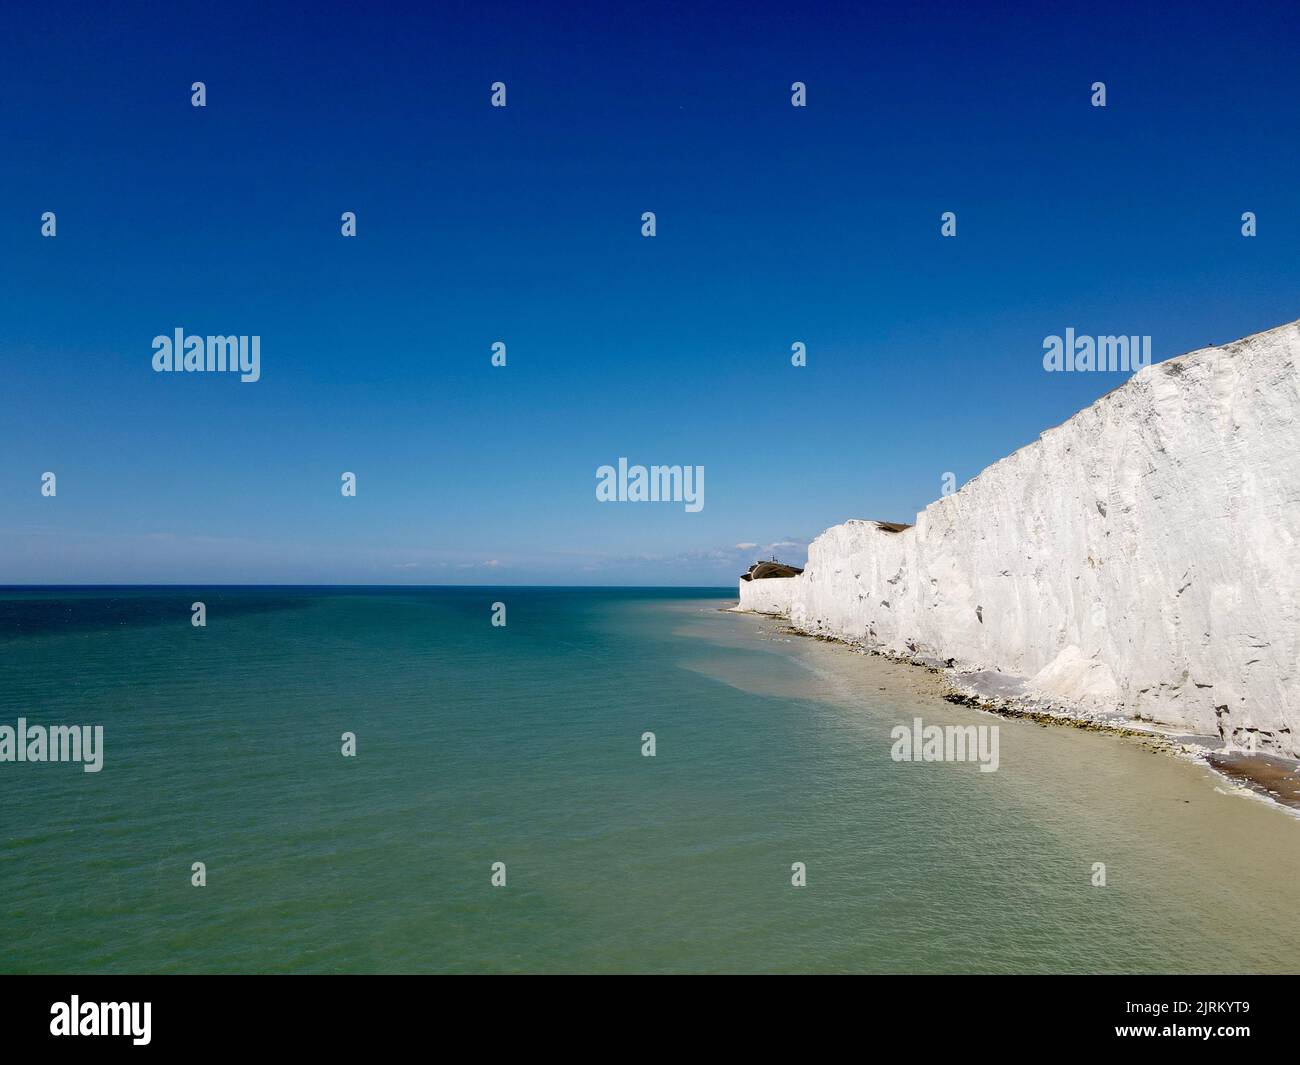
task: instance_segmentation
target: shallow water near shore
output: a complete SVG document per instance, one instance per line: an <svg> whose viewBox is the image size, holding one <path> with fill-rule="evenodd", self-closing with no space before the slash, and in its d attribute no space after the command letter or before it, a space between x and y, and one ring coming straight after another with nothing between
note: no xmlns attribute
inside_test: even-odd
<svg viewBox="0 0 1300 1065"><path fill-rule="evenodd" d="M7 972L773 972L1292 972L1300 955L1300 821L1231 791L1208 770L1111 736L1000 719L942 701L930 673L791 635L778 620L725 612L731 590L165 589L4 590L0 595L0 724L103 724L104 770L90 775L73 765L0 763L0 969ZM999 770L983 774L974 763L894 763L889 730L917 716L927 724L998 725ZM208 628L190 626L190 603L207 602ZM339 756L342 732L357 733L357 758ZM808 887L791 887L791 863L806 863ZM206 862L208 886L191 887L192 862ZM493 602L507 603L507 627L489 625ZM507 863L507 886L490 886L495 861ZM657 756L641 756L644 731L656 733ZM1092 886L1096 862L1106 863L1106 887Z"/></svg>

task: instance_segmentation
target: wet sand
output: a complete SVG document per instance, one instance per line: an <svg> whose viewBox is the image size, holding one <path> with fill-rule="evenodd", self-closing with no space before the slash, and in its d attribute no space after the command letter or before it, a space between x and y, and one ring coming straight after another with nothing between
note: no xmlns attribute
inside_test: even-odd
<svg viewBox="0 0 1300 1065"><path fill-rule="evenodd" d="M1279 803L1300 810L1300 764L1292 760L1270 755L1215 751L1208 754L1206 759L1210 766L1220 773L1265 795Z"/></svg>
<svg viewBox="0 0 1300 1065"><path fill-rule="evenodd" d="M784 635L838 644L857 653L871 655L927 673L935 678L937 693L948 702L1011 719L1028 720L1046 727L1054 725L1110 734L1136 741L1151 750L1204 762L1221 776L1285 807L1300 812L1300 761L1282 756L1228 749L1219 737L1189 734L1171 725L1127 718L1119 712L1096 713L1048 704L1026 695L1023 679L993 672L958 673L942 661L883 652L822 634L806 633L785 622ZM776 615L755 615L777 619Z"/></svg>

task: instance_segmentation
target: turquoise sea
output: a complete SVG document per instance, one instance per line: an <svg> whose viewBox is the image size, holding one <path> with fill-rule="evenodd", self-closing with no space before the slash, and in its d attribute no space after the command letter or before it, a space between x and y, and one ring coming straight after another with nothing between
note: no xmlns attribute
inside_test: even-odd
<svg viewBox="0 0 1300 1065"><path fill-rule="evenodd" d="M734 590L183 588L7 589L0 592L0 724L102 724L105 766L96 774L69 764L0 763L0 970L7 972L1268 972L1300 969L1300 821L1236 791L1208 771L1116 738L993 718L939 700L928 673L786 634L779 620L724 612ZM998 724L1000 767L892 762L890 728L919 716L927 723ZM791 886L791 863L806 863L807 887ZM191 626L192 602L206 603L207 627ZM342 733L356 733L356 757L340 755ZM191 886L191 866L206 863L207 886ZM506 886L491 885L492 863L506 863ZM490 624L494 602L506 604L506 626ZM655 733L656 756L641 755L644 732ZM1094 863L1106 864L1106 886L1093 886Z"/></svg>

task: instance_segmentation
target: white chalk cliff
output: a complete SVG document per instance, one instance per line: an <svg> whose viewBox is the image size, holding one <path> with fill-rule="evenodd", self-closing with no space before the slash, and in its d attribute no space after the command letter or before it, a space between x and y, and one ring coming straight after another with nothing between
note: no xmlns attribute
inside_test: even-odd
<svg viewBox="0 0 1300 1065"><path fill-rule="evenodd" d="M1292 323L1219 347L1206 348L1146 367L1110 393L922 511L911 528L892 533L869 521L850 521L825 531L812 543L802 576L740 583L741 608L788 615L794 627L886 651L949 660L960 670L995 670L1027 679L1027 689L1041 697L1187 728L1290 755L1300 755L1300 323Z"/></svg>

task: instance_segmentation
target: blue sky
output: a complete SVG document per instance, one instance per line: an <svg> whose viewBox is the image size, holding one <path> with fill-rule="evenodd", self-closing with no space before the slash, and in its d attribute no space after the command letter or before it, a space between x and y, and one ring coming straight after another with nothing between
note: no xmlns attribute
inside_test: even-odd
<svg viewBox="0 0 1300 1065"><path fill-rule="evenodd" d="M0 359L0 582L472 583L729 584L759 553L801 559L801 542L851 516L906 520L939 495L945 470L962 481L1120 383L1121 375L1043 373L1042 338L1055 333L1150 334L1156 360L1300 317L1300 72L1293 55L1300 19L1292 5L897 6L750 4L303 6L173 3L151 10L93 5L8 5L0 38ZM151 372L152 338L175 330L261 336L262 380ZM595 469L618 460L705 466L705 506L597 503ZM939 236L941 212L957 212L957 238ZM358 237L340 236L341 212L357 212ZM1242 238L1240 215L1256 211L1260 235ZM341 472L358 474L357 498L340 496ZM492 82L507 83L508 107L489 106ZM40 236L41 212L57 212L58 236ZM808 107L789 106L793 81L807 83ZM40 496L42 472L58 474L58 497ZM640 236L642 211L657 213L658 235ZM206 82L207 107L190 107L193 81ZM792 342L807 344L808 366L790 366ZM488 363L496 340L508 344L506 368ZM1096 80L1107 83L1107 108L1089 105Z"/></svg>

